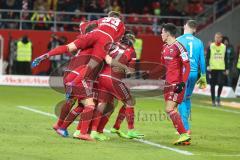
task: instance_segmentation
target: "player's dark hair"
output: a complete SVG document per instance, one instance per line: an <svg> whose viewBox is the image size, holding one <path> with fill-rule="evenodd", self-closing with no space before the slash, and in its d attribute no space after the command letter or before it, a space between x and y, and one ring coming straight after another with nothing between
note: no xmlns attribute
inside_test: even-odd
<svg viewBox="0 0 240 160"><path fill-rule="evenodd" d="M94 24L90 24L86 27L85 32L86 33L90 32L97 27L97 24L93 23Z"/></svg>
<svg viewBox="0 0 240 160"><path fill-rule="evenodd" d="M196 20L190 20L186 21L186 24L192 29L197 29L197 25L198 25Z"/></svg>
<svg viewBox="0 0 240 160"><path fill-rule="evenodd" d="M133 45L135 41L135 36L134 32L130 31L132 30L128 30L126 31L125 32L123 38L122 37L121 42L129 46L133 46Z"/></svg>
<svg viewBox="0 0 240 160"><path fill-rule="evenodd" d="M110 11L108 14L108 17L112 17L119 18L121 17L121 14L118 12L114 11Z"/></svg>
<svg viewBox="0 0 240 160"><path fill-rule="evenodd" d="M175 37L177 33L177 27L172 23L167 23L162 25L162 29L164 29L167 33L168 31L170 35Z"/></svg>

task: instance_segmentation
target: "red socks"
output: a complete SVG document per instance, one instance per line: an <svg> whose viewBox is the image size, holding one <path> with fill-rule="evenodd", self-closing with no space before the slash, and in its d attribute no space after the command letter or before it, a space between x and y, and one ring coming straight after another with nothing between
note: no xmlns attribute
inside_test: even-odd
<svg viewBox="0 0 240 160"><path fill-rule="evenodd" d="M97 131L97 129L101 120L101 118L103 114L99 111L96 109L94 112L93 116L92 125L92 131Z"/></svg>
<svg viewBox="0 0 240 160"><path fill-rule="evenodd" d="M109 120L109 116L110 118L111 114L106 114L108 115L103 115L98 126L97 131L97 132L102 133L103 133L103 131L106 125Z"/></svg>
<svg viewBox="0 0 240 160"><path fill-rule="evenodd" d="M62 107L59 118L57 124L59 126L61 126L64 120L70 111L73 105L73 103L70 99L70 101L66 101L64 105L63 107L62 105Z"/></svg>
<svg viewBox="0 0 240 160"><path fill-rule="evenodd" d="M135 117L134 112L134 107L126 107L125 116L126 114L126 119L128 124L128 128L129 130L134 129L134 115Z"/></svg>
<svg viewBox="0 0 240 160"><path fill-rule="evenodd" d="M170 117L172 121L174 126L177 130L179 134L186 133L186 131L183 125L182 120L178 112L174 110L170 111L169 110L168 114Z"/></svg>
<svg viewBox="0 0 240 160"><path fill-rule="evenodd" d="M81 129L81 134L87 134L88 132L89 127L93 116L94 106L95 105L87 105L89 106L85 106L81 115L81 120L78 122L80 123L77 128L81 127L79 128L81 128L80 131ZM79 126L80 125L82 126Z"/></svg>
<svg viewBox="0 0 240 160"><path fill-rule="evenodd" d="M76 118L83 110L84 109L83 106L78 105L77 107L70 112L64 121L60 128L65 129L67 129L69 126Z"/></svg>
<svg viewBox="0 0 240 160"><path fill-rule="evenodd" d="M117 118L113 127L118 130L119 129L121 124L125 117L125 113L126 109L124 106L122 106L119 111Z"/></svg>

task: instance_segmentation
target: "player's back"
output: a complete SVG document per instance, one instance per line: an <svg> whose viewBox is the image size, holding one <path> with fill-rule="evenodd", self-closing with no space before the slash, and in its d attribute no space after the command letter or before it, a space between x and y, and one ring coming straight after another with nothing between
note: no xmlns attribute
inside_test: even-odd
<svg viewBox="0 0 240 160"><path fill-rule="evenodd" d="M200 56L203 55L204 55L204 50L202 41L191 34L185 34L177 38L177 39L186 49L188 53L188 56L190 60L191 71L198 71L198 70L200 63Z"/></svg>
<svg viewBox="0 0 240 160"><path fill-rule="evenodd" d="M123 22L118 18L110 17L105 17L98 20L98 28L96 28L108 34L112 37L113 41L116 42L120 40L120 39L123 35L125 31L125 26Z"/></svg>
<svg viewBox="0 0 240 160"><path fill-rule="evenodd" d="M136 59L136 55L134 50L133 48L126 45L124 45L119 42L118 42L114 49L108 54L112 57L112 58L125 65L129 66L130 63ZM120 71L118 67L112 67L108 65L105 65L101 73L102 74L111 75L109 76L114 77L120 79L121 79L125 77L125 72L121 70Z"/></svg>

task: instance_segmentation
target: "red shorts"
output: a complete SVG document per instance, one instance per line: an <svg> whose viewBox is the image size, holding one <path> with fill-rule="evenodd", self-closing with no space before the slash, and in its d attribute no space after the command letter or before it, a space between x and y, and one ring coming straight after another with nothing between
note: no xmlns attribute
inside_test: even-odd
<svg viewBox="0 0 240 160"><path fill-rule="evenodd" d="M115 98L124 102L126 102L132 98L131 94L129 90L125 85L124 83L119 80L111 79L113 78L105 77L102 76L98 78L98 97L99 101L106 102L110 102L114 101L114 97Z"/></svg>
<svg viewBox="0 0 240 160"><path fill-rule="evenodd" d="M164 90L164 95L165 101L173 101L179 104L183 101L185 91L185 87L182 91L183 92L178 93L174 93L174 88L172 89L168 89Z"/></svg>

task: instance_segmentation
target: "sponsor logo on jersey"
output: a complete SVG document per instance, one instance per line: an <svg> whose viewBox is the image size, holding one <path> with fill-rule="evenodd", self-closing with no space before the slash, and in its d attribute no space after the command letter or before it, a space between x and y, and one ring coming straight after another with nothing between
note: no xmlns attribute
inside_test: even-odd
<svg viewBox="0 0 240 160"><path fill-rule="evenodd" d="M168 60L172 60L174 58L169 56L164 56L164 59Z"/></svg>

